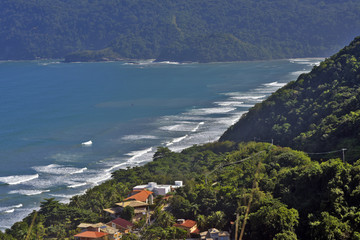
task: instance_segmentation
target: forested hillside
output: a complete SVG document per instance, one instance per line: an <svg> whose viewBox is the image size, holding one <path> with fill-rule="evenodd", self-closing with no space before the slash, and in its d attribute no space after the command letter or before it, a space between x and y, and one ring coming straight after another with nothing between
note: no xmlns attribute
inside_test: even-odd
<svg viewBox="0 0 360 240"><path fill-rule="evenodd" d="M170 201L169 211L161 211L163 202L160 197L155 200L156 204L151 207L154 209L153 224L144 226L145 220L137 221L136 226L141 228L141 239L175 239L172 237L174 218L195 219L201 231L214 227L225 230L231 229L234 237L235 226L230 223L236 221L236 213L239 213L239 234L243 225L244 219L248 216L244 231L244 239L260 240L269 239L359 239L360 194L359 193L360 165L359 161L352 165L343 163L340 159L333 159L320 163L313 161L302 152L280 147L265 143L241 143L223 142L191 147L180 153L171 152L168 148L159 148L154 156L154 160L144 166L113 172L113 179L88 191L85 195L73 197L70 204L63 204L53 199L45 199L39 211L31 214L21 222L16 223L5 234L0 232L0 239L24 239L28 235L30 239L63 238L70 237L81 230L75 227L82 222L109 221L101 209L110 207L115 203L121 201L133 186L151 181L168 184L176 180L184 180L185 187L178 189ZM122 239L139 239L134 235L125 235ZM250 215L245 215L248 209Z"/></svg>
<svg viewBox="0 0 360 240"><path fill-rule="evenodd" d="M265 101L256 105L233 126L228 129L221 138L221 140L246 141L255 139L264 140L274 139L275 143L307 151L311 153L333 151L346 148L346 158L351 162L360 158L360 60L360 38L358 37L352 43L330 58L321 63L319 67L314 67L310 74L301 74L297 80L288 84L273 94ZM314 155L313 157L321 158L326 155ZM341 156L338 152L336 156Z"/></svg>
<svg viewBox="0 0 360 240"><path fill-rule="evenodd" d="M63 58L68 55L67 61L97 61L107 59L138 58L155 58L159 60L190 61L208 62L213 61L228 61L313 56L327 56L337 51L343 45L358 34L360 23L360 2L352 0L296 1L275 0L271 1L265 0L254 1L248 0L201 0L197 1L149 0L79 0L75 1L63 0L2 0L0 4L0 59ZM67 55L75 52L79 53Z"/></svg>

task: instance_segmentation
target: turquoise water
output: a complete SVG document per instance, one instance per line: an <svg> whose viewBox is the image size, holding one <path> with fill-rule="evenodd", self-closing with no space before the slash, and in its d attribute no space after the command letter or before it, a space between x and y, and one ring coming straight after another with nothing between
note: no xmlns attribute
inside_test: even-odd
<svg viewBox="0 0 360 240"><path fill-rule="evenodd" d="M158 146L166 146L175 151L179 151L189 146L215 140L249 108L288 82L296 79L299 74L310 70L320 59L297 59L273 61L199 64L154 63L147 61L131 64L120 62L94 63L74 63L68 64L52 61L0 62L0 224L0 229L8 228L15 222L20 220L39 206L41 199L54 197L62 202L68 202L73 195L82 193L87 189L109 179L112 171L129 166L140 165L150 161ZM92 145L81 144L92 140Z"/></svg>

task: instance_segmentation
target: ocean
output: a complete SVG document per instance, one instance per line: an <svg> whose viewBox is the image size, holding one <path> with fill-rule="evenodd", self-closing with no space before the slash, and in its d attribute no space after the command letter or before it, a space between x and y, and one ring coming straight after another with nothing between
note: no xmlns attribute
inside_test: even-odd
<svg viewBox="0 0 360 240"><path fill-rule="evenodd" d="M156 63L149 61L140 61L135 63L117 62L83 63L64 63L54 60L28 61L0 61L0 224L0 231L10 227L14 223L21 220L34 210L38 209L43 198L54 198L65 203L74 195L81 194L111 177L111 172L118 169L141 165L152 160L152 156L160 145L176 152L195 144L200 144L217 140L226 129L233 124L250 108L290 81L295 80L302 73L307 72L323 59L290 59L286 60L203 64L195 63L181 64L173 62Z"/></svg>

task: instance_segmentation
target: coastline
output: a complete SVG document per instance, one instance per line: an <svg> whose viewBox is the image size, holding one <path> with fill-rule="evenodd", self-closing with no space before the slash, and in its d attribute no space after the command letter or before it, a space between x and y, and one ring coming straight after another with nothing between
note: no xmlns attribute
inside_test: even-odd
<svg viewBox="0 0 360 240"><path fill-rule="evenodd" d="M264 88L260 89L252 89L256 92L224 92L220 91L219 96L213 100L211 104L191 108L181 114L175 115L166 115L160 119L163 125L159 126L158 124L152 125L154 131L168 134L165 140L160 144L150 146L144 146L124 153L132 166L137 166L145 164L151 160L157 146L169 147L172 151L179 151L195 144L205 143L218 139L225 130L237 120L244 111L243 110L264 99L265 95L269 94L284 85L272 80L265 85L259 84ZM98 166L109 163L106 173L101 181L105 181L105 177L110 180L111 175L111 171L129 166L129 162L118 162L117 157L112 160L110 159L98 164ZM35 168L40 172L41 177L54 173L59 174L69 168L66 163L57 166L49 164ZM145 143L154 140L154 134L147 134L141 133L139 134L131 134L123 135L121 141L133 141ZM27 197L33 196L38 198L51 197L61 197L62 195L46 191L50 189L44 187L42 193L36 192L23 192L21 193L34 194ZM90 185L84 186L82 181L76 181L68 184L75 190L82 189L82 187L89 189ZM77 172L84 168L84 166L78 166L70 171ZM96 148L99 143L95 138L93 147ZM211 124L216 130L206 129ZM92 148L87 147L82 149L91 152ZM186 65L182 66L187 69L192 64ZM244 102L247 98L253 103ZM127 67L135 68L139 66L135 65ZM15 209L13 213L19 212L19 209ZM224 127L219 130L219 124ZM214 84L214 89L219 88ZM240 107L239 111L234 109ZM27 184L33 183L29 180ZM9 211L12 209L7 209L3 211ZM226 66L229 64L221 65L218 66ZM69 176L73 177L78 173ZM89 139L84 139L83 143ZM208 133L202 133L206 130ZM205 65L199 64L200 67ZM154 65L158 66L156 62ZM171 69L177 69L172 67Z"/></svg>

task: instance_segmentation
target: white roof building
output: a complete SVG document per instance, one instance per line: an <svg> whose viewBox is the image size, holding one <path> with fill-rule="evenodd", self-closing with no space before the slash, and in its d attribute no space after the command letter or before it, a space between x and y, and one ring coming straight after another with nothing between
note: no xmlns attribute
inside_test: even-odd
<svg viewBox="0 0 360 240"><path fill-rule="evenodd" d="M154 192L154 195L166 195L167 193L173 191L171 190L183 186L183 182L181 181L175 181L175 185L168 185L158 184L155 182L150 182L146 185L139 185L134 187L133 190L139 190L146 189L150 191Z"/></svg>

